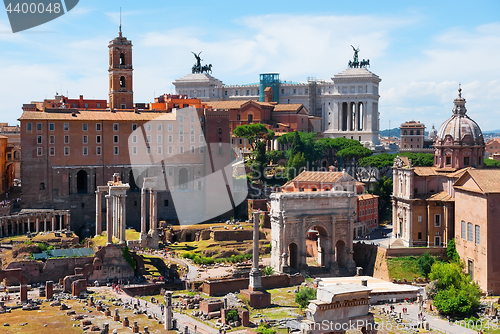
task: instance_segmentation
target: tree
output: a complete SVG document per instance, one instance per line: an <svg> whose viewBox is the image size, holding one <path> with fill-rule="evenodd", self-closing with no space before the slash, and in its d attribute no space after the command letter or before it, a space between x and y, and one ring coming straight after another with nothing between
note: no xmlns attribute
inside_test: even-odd
<svg viewBox="0 0 500 334"><path fill-rule="evenodd" d="M296 155L289 159L286 169L286 173L288 181L289 180L291 180L297 176L301 172L306 169L306 161L304 155L304 153L297 153Z"/></svg>
<svg viewBox="0 0 500 334"><path fill-rule="evenodd" d="M431 280L436 280L438 289L433 300L433 304L439 312L448 315L454 315L465 316L469 314L480 305L481 289L473 282L471 282L470 277L463 271L464 267L463 263L454 262L450 263L440 262L435 262L432 267L431 272L429 276Z"/></svg>
<svg viewBox="0 0 500 334"><path fill-rule="evenodd" d="M436 260L436 257L431 255L428 251L422 255L418 258L417 262L419 267L419 269L424 276L427 277L431 271L432 266Z"/></svg>
<svg viewBox="0 0 500 334"><path fill-rule="evenodd" d="M265 179L265 174L264 170L268 163L266 152L266 145L264 141L260 141L256 143L255 148L253 152L253 163L251 164L252 174L253 178L263 180Z"/></svg>
<svg viewBox="0 0 500 334"><path fill-rule="evenodd" d="M306 308L309 304L310 299L311 300L316 299L317 294L317 290L309 287L307 287L300 289L295 295L295 301L302 309Z"/></svg>
<svg viewBox="0 0 500 334"><path fill-rule="evenodd" d="M243 138L247 139L252 149L254 151L258 142L263 141L272 140L274 137L274 131L267 129L264 124L258 123L251 123L253 124L243 125L237 126L233 131L233 135L236 137Z"/></svg>
<svg viewBox="0 0 500 334"><path fill-rule="evenodd" d="M456 249L455 239L454 238L450 240L447 245L447 251L446 249L447 258L449 262L458 262L460 259L460 257Z"/></svg>

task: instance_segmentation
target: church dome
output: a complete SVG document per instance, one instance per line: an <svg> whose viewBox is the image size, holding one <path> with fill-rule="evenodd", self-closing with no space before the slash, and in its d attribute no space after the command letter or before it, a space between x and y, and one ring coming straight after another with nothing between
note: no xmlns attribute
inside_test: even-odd
<svg viewBox="0 0 500 334"><path fill-rule="evenodd" d="M438 131L436 140L442 144L448 142L449 144L454 143L458 143L462 145L474 146L477 145L484 145L484 139L480 128L477 123L466 115L467 110L465 106L466 100L461 95L462 88L459 88L459 97L454 100L454 104L453 115L441 125Z"/></svg>

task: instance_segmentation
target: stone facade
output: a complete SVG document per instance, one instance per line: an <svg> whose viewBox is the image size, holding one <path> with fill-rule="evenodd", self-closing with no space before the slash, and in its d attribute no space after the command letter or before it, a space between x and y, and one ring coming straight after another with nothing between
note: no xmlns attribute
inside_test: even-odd
<svg viewBox="0 0 500 334"><path fill-rule="evenodd" d="M271 194L271 236L272 240L271 265L276 272L303 271L307 269L306 256L306 234L312 229L318 230L318 265L330 270L335 275L339 275L339 268L346 268L350 274L355 274L355 265L352 248L353 242L353 226L356 215L356 197L353 191L321 191L305 193L277 193Z"/></svg>

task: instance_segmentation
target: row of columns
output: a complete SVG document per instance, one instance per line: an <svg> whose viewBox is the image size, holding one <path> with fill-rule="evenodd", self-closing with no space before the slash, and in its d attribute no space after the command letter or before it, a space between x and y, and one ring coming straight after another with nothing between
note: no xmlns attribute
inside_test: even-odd
<svg viewBox="0 0 500 334"><path fill-rule="evenodd" d="M61 211L47 212L43 214L37 213L0 217L0 237L13 235L17 235L34 232L39 233L39 232L56 231L56 222L58 216L59 218L59 230L70 228L70 210L59 210ZM31 223L34 223L34 227L33 232L31 229ZM7 228L11 225L11 231Z"/></svg>
<svg viewBox="0 0 500 334"><path fill-rule="evenodd" d="M105 195L106 201L106 218L107 240L107 244L112 244L114 236L120 244L125 243L126 239L125 233L126 229L126 191L130 188L129 184L125 184L121 182L119 173L114 173L112 181L109 181L107 186L99 186L96 192L96 237L102 233L102 193L108 193Z"/></svg>
<svg viewBox="0 0 500 334"><path fill-rule="evenodd" d="M365 111L365 104L362 102L352 103L354 102L339 102L339 108L338 108L340 112L338 113L339 117L338 128L337 130L341 131L361 131L365 129L364 119L366 117L364 114L362 119L360 119L360 110L363 110L363 115ZM347 105L346 116L347 116L346 129L344 130L343 126L344 122L344 103L348 104ZM354 115L354 127L353 124L353 113ZM359 108L359 104L363 106L362 108Z"/></svg>
<svg viewBox="0 0 500 334"><path fill-rule="evenodd" d="M153 235L157 234L157 195L156 182L156 178L149 177L144 179L144 183L141 192L141 225L140 240L145 240L148 234L152 236ZM149 215L149 231L147 231L147 223L148 213ZM147 203L147 193L149 190L149 209Z"/></svg>

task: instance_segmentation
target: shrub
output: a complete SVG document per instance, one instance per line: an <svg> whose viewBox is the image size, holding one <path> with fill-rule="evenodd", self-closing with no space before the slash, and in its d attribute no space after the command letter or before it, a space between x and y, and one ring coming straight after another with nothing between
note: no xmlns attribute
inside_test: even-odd
<svg viewBox="0 0 500 334"><path fill-rule="evenodd" d="M263 323L262 323L258 326L257 331L258 333L265 334L275 334L276 332L275 330L271 328L267 328L267 325Z"/></svg>
<svg viewBox="0 0 500 334"><path fill-rule="evenodd" d="M122 248L122 253L124 258L129 265L135 270L136 268L136 263L134 259L131 256L129 252L129 248L126 246Z"/></svg>
<svg viewBox="0 0 500 334"><path fill-rule="evenodd" d="M226 317L225 318L226 322L228 322L234 320L235 316L237 318L239 318L239 314L237 309L232 309L227 312L229 313L226 313Z"/></svg>
<svg viewBox="0 0 500 334"><path fill-rule="evenodd" d="M431 271L432 266L436 260L436 257L432 256L428 251L422 255L418 258L417 263L420 271L425 277L429 277L428 276Z"/></svg>
<svg viewBox="0 0 500 334"><path fill-rule="evenodd" d="M270 276L274 274L274 269L272 267L268 266L264 268L263 271L264 276Z"/></svg>
<svg viewBox="0 0 500 334"><path fill-rule="evenodd" d="M305 308L309 305L309 301L315 299L317 294L317 290L309 287L305 287L295 294L295 301L301 308Z"/></svg>

